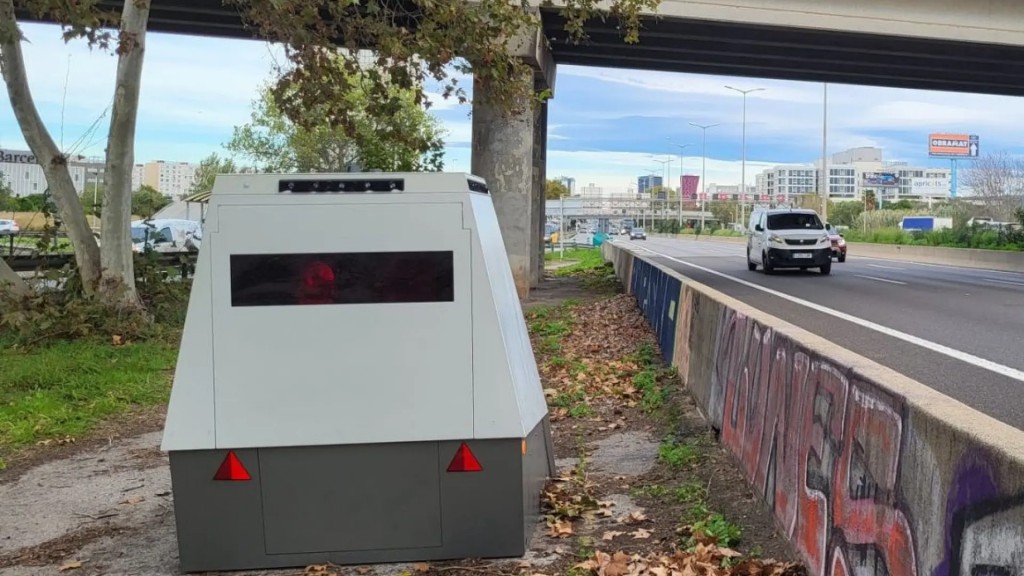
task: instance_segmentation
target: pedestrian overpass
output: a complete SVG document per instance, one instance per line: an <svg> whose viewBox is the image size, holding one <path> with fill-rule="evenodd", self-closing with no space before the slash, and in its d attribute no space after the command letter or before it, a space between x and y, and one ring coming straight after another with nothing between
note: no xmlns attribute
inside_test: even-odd
<svg viewBox="0 0 1024 576"><path fill-rule="evenodd" d="M554 89L556 64L714 74L1005 95L1024 96L1024 3L1017 0L863 0L825 3L820 0L663 0L656 13L644 18L639 44L625 44L615 18L592 20L585 29L591 39L581 44L568 43L558 8L540 8L543 29L525 32L518 55L535 68L534 87ZM489 123L490 111L476 103L473 113L472 172L489 182L519 294L524 297L542 276L547 105L513 123ZM224 6L222 0L152 0L150 31L238 38L254 38L236 9ZM123 1L103 0L100 4L116 6Z"/></svg>

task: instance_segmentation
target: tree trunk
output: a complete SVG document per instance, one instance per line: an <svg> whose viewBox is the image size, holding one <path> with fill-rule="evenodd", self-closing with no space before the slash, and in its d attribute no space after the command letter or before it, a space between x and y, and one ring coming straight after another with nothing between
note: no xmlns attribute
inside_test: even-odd
<svg viewBox="0 0 1024 576"><path fill-rule="evenodd" d="M108 138L105 173L104 207L101 234L102 287L106 291L117 291L122 305L137 307L141 305L136 289L130 227L132 170L134 163L134 143L145 46L146 29L150 10L150 0L129 0L124 3L118 45L118 62Z"/></svg>
<svg viewBox="0 0 1024 576"><path fill-rule="evenodd" d="M21 34L14 16L13 0L0 0L0 71L5 82L13 111L26 142L42 168L51 194L72 244L85 292L90 295L94 293L100 274L100 251L90 228L67 166L67 160L51 137L37 111L30 91L21 46Z"/></svg>
<svg viewBox="0 0 1024 576"><path fill-rule="evenodd" d="M29 289L28 284L0 257L0 289L9 283L9 285L6 289L11 291L18 296L28 293Z"/></svg>

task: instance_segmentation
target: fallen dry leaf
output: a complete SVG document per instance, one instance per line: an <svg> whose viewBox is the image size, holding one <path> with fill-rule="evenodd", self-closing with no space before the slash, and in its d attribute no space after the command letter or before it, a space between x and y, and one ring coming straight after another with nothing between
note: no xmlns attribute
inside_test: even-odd
<svg viewBox="0 0 1024 576"><path fill-rule="evenodd" d="M63 572L65 571L77 569L82 567L83 561L73 560L65 563L58 568L58 571Z"/></svg>
<svg viewBox="0 0 1024 576"><path fill-rule="evenodd" d="M120 335L113 335L112 338L112 342L113 346L122 346L125 342L124 337Z"/></svg>
<svg viewBox="0 0 1024 576"><path fill-rule="evenodd" d="M651 536L651 532L643 528L640 528L635 531L629 534L635 539L646 539Z"/></svg>
<svg viewBox="0 0 1024 576"><path fill-rule="evenodd" d="M303 573L306 574L327 574L330 569L329 565L323 564L315 564L306 566Z"/></svg>
<svg viewBox="0 0 1024 576"><path fill-rule="evenodd" d="M616 537L624 534L624 532L618 531L605 531L600 539L607 541L613 540Z"/></svg>
<svg viewBox="0 0 1024 576"><path fill-rule="evenodd" d="M129 497L122 501L121 500L121 504L135 505L144 501L146 499L140 495L134 495Z"/></svg>
<svg viewBox="0 0 1024 576"><path fill-rule="evenodd" d="M620 523L632 525L641 523L647 520L647 516L638 511L634 511L618 519Z"/></svg>
<svg viewBox="0 0 1024 576"><path fill-rule="evenodd" d="M557 520L548 523L549 529L549 536L559 538L564 538L570 536L574 533L572 522L567 520Z"/></svg>
<svg viewBox="0 0 1024 576"><path fill-rule="evenodd" d="M718 547L716 553L724 557L733 558L742 556L742 553L730 548L726 548Z"/></svg>
<svg viewBox="0 0 1024 576"><path fill-rule="evenodd" d="M413 571L415 572L424 573L430 571L430 565L424 562L420 562L413 565Z"/></svg>

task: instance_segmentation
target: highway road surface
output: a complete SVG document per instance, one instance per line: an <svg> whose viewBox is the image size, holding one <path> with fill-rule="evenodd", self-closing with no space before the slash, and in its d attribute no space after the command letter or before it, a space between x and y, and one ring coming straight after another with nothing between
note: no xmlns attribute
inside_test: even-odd
<svg viewBox="0 0 1024 576"><path fill-rule="evenodd" d="M771 276L746 270L745 244L737 243L652 238L646 241L630 241L620 237L614 240L647 251L652 259L691 278L906 375L1006 423L1024 430L1024 274L979 270L859 257L852 246L845 263L833 262L831 275L824 276L816 271L782 270Z"/></svg>

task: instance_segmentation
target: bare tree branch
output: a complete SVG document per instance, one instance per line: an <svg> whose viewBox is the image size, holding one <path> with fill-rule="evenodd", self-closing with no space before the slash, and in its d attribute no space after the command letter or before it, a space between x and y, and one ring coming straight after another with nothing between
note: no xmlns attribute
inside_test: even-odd
<svg viewBox="0 0 1024 576"><path fill-rule="evenodd" d="M989 212L990 217L1003 221L1012 219L1014 210L1021 205L1021 199L1024 194L1024 160L1003 151L986 155L974 160L970 168L963 175L963 182L972 189L976 197L981 200Z"/></svg>

